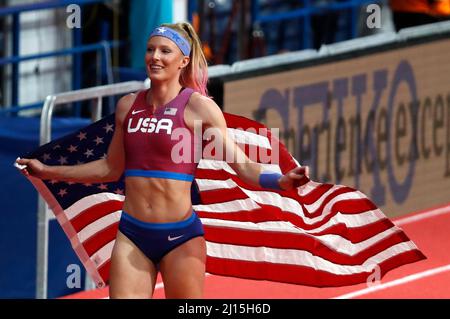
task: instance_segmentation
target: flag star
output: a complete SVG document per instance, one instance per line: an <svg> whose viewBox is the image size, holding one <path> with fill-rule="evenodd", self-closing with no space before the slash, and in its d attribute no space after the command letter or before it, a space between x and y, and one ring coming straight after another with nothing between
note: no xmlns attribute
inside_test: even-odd
<svg viewBox="0 0 450 319"><path fill-rule="evenodd" d="M158 29L157 27L157 32L159 33L163 33L167 30L163 27L159 27Z"/></svg>
<svg viewBox="0 0 450 319"><path fill-rule="evenodd" d="M93 141L95 142L97 146L102 143L104 143L103 140L104 139L97 136L95 140Z"/></svg>
<svg viewBox="0 0 450 319"><path fill-rule="evenodd" d="M54 146L53 149L54 150L61 148L62 147L58 144Z"/></svg>
<svg viewBox="0 0 450 319"><path fill-rule="evenodd" d="M62 196L67 195L67 189L60 189L60 191L58 193L59 196L64 197Z"/></svg>
<svg viewBox="0 0 450 319"><path fill-rule="evenodd" d="M107 158L107 154L105 152L101 158L102 159L106 159Z"/></svg>
<svg viewBox="0 0 450 319"><path fill-rule="evenodd" d="M50 182L49 183L53 185L59 182L60 181L54 180L50 180Z"/></svg>
<svg viewBox="0 0 450 319"><path fill-rule="evenodd" d="M75 182L71 181L67 182L68 186L69 185L77 184Z"/></svg>
<svg viewBox="0 0 450 319"><path fill-rule="evenodd" d="M84 183L83 185L87 187L92 186L92 183Z"/></svg>
<svg viewBox="0 0 450 319"><path fill-rule="evenodd" d="M124 193L122 189L118 188L113 192L120 195L124 195Z"/></svg>
<svg viewBox="0 0 450 319"><path fill-rule="evenodd" d="M106 124L106 126L102 128L106 130L106 134L107 133L111 131L112 132L114 131L113 126L115 125L111 124Z"/></svg>
<svg viewBox="0 0 450 319"><path fill-rule="evenodd" d="M90 156L94 156L93 151L93 149L86 149L88 150L84 153L88 159Z"/></svg>
<svg viewBox="0 0 450 319"><path fill-rule="evenodd" d="M67 150L68 151L71 153L78 151L77 150L77 146L70 145L69 149L68 147Z"/></svg>
<svg viewBox="0 0 450 319"><path fill-rule="evenodd" d="M173 34L173 36L178 43L180 40L181 39L177 36L179 35Z"/></svg>
<svg viewBox="0 0 450 319"><path fill-rule="evenodd" d="M51 158L50 154L46 153L45 152L41 158L43 159L44 163L45 162L51 159Z"/></svg>
<svg viewBox="0 0 450 319"><path fill-rule="evenodd" d="M61 156L60 155L60 159L57 161L61 164L60 165L68 164L67 159L67 157Z"/></svg>
<svg viewBox="0 0 450 319"><path fill-rule="evenodd" d="M107 185L102 183L103 184L101 184L97 187L102 190L107 190L108 189Z"/></svg>
<svg viewBox="0 0 450 319"><path fill-rule="evenodd" d="M80 140L80 141L84 139L87 139L86 134L87 133L80 132L77 136Z"/></svg>

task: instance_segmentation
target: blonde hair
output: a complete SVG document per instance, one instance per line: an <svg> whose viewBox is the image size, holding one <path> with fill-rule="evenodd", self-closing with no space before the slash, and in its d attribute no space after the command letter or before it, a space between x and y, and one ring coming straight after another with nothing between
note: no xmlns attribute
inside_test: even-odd
<svg viewBox="0 0 450 319"><path fill-rule="evenodd" d="M208 74L208 67L206 59L202 50L201 42L192 25L186 22L170 24L163 24L162 26L169 28L177 32L187 40L191 46L190 59L189 63L182 71L180 78L180 84L185 87L189 87L205 96L208 96L207 88Z"/></svg>

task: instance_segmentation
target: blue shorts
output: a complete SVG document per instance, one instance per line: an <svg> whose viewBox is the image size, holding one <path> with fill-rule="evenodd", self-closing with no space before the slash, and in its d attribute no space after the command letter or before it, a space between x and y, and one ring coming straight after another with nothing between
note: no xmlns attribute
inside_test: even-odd
<svg viewBox="0 0 450 319"><path fill-rule="evenodd" d="M150 223L141 221L122 211L122 213L119 225L119 230L137 246L155 265L158 265L162 258L171 251L182 244L195 237L204 235L203 225L194 210L188 219L179 222L169 223Z"/></svg>

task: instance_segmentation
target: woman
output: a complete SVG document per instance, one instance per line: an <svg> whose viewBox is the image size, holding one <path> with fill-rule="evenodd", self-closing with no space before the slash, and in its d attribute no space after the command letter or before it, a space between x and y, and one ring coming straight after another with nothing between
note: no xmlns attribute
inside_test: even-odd
<svg viewBox="0 0 450 319"><path fill-rule="evenodd" d="M214 128L225 153L233 159L228 163L245 182L267 188L292 189L296 180L300 179L308 172L306 167L297 167L285 175L269 172L262 173L260 164L250 161L227 134L225 121L221 110L207 95L206 87L207 77L207 65L198 37L190 24L181 23L161 26L155 29L149 37L145 59L146 69L151 82L151 89L122 97L116 106L115 130L106 158L75 166L47 166L35 159L20 159L17 163L28 166L23 172L42 179L97 183L118 180L125 171L126 197L111 260L110 281L110 298L148 298L152 296L158 270L162 274L166 298L202 298L205 270L206 249L202 224L192 208L190 188L198 161L193 161L197 145L193 137L194 123L202 123L202 129ZM191 160L181 162L173 150L178 142L173 135L183 129L189 134L186 144Z"/></svg>

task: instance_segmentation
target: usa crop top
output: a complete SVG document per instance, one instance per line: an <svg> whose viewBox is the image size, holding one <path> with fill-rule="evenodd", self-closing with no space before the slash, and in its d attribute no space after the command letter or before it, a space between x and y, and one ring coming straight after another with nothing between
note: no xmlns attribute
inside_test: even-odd
<svg viewBox="0 0 450 319"><path fill-rule="evenodd" d="M160 107L153 113L145 98L146 91L139 91L135 100L124 121L125 172L125 176L135 176L164 178L188 181L192 181L198 164L199 159L195 155L201 145L201 141L196 140L193 133L186 125L184 119L184 111L190 97L194 91L189 88L184 88L172 101Z"/></svg>

